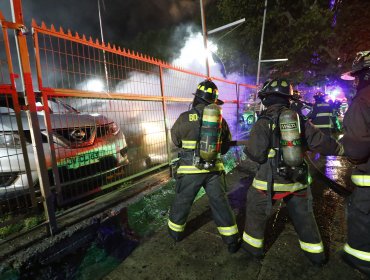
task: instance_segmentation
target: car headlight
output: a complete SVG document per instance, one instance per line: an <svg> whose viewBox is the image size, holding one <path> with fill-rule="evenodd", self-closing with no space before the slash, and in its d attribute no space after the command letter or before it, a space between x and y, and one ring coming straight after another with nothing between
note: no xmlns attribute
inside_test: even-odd
<svg viewBox="0 0 370 280"><path fill-rule="evenodd" d="M114 134L112 135L116 135L120 130L120 127L114 122L110 124L109 125L109 133Z"/></svg>
<svg viewBox="0 0 370 280"><path fill-rule="evenodd" d="M21 147L21 143L20 136L16 133L0 133L0 148L7 148L20 149Z"/></svg>

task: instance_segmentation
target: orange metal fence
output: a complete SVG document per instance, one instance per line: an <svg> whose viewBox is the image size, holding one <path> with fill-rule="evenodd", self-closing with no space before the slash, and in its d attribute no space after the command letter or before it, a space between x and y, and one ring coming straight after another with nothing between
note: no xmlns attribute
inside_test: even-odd
<svg viewBox="0 0 370 280"><path fill-rule="evenodd" d="M207 76L180 68L150 57L78 35L62 29L56 30L52 25L49 29L43 22L40 27L33 20L32 29L36 68L34 72L38 85L37 93L32 88L33 104L24 102L24 107L18 107L19 113L24 109L36 113L41 136L39 143L25 141L24 150L30 145L36 148L22 152L30 154L29 182L23 186L35 197L32 188L43 175L48 180L40 186L42 196L51 194L60 206L80 198L121 184L134 178L170 164L177 156L177 148L172 144L169 131L179 114L189 108L196 85ZM223 116L228 122L235 140L243 137L239 124L241 113L254 95L255 87L214 77L220 93L219 98L226 102L223 106ZM6 84L7 76L14 79L14 72L11 68L6 76L3 65L11 63L11 57L0 58L0 84L1 94L10 94L17 100L24 98L16 92L14 83ZM44 151L45 170L35 170L36 162L32 154L38 149ZM7 28L20 28L9 24L2 18L4 39L9 37L6 33ZM2 182L1 188L11 192L12 186L7 183ZM32 118L28 130L33 131ZM20 115L19 123L25 121ZM26 102L29 94L26 89ZM23 48L20 52L28 52Z"/></svg>

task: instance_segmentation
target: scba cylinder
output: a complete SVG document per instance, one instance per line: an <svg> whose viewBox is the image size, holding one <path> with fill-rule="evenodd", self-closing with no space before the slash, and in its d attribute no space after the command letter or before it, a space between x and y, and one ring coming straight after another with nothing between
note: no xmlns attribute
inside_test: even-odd
<svg viewBox="0 0 370 280"><path fill-rule="evenodd" d="M299 117L295 111L289 110L285 110L281 112L279 119L279 124L281 136L280 145L282 151L282 155L284 163L288 166L295 167L301 166L303 163L303 151L300 128Z"/></svg>
<svg viewBox="0 0 370 280"><path fill-rule="evenodd" d="M211 162L217 159L218 155L221 150L221 145L220 141L222 120L222 111L220 107L215 104L210 104L204 108L202 120L202 125L200 129L200 144L199 148L200 152L200 157L207 162Z"/></svg>

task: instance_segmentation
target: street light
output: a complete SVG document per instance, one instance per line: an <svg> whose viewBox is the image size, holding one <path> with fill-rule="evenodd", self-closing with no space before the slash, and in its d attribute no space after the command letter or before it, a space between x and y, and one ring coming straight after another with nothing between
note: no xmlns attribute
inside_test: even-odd
<svg viewBox="0 0 370 280"><path fill-rule="evenodd" d="M208 32L206 30L206 23L205 19L204 10L203 0L200 0L201 19L202 23L202 29L203 35L204 47L206 51L206 59L205 57L206 63L206 67L207 77L210 77L210 71L209 66L208 53L207 42L208 38L207 35L212 34L233 26L239 24L243 23L245 20L245 18L239 20L225 25L218 28L212 30Z"/></svg>
<svg viewBox="0 0 370 280"><path fill-rule="evenodd" d="M257 72L256 85L259 86L260 73L261 67L261 63L264 62L277 62L288 61L288 58L278 59L261 60L262 54L263 42L264 38L264 34L266 18L267 6L267 1L269 0L265 0L264 11L262 28L260 45L258 61L258 67Z"/></svg>

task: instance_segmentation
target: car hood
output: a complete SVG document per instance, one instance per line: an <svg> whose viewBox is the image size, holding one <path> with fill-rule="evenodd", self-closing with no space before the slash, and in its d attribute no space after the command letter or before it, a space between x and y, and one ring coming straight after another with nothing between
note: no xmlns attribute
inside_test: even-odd
<svg viewBox="0 0 370 280"><path fill-rule="evenodd" d="M98 125L103 125L108 124L113 122L112 120L102 115L98 114L74 114L68 113L66 114L50 114L51 125L53 129L67 128L76 127L85 127ZM18 131L18 128L15 114L0 114L0 131ZM23 130L29 130L29 126L27 117L26 112L21 111L21 117ZM38 115L40 129L45 131L46 127L43 115Z"/></svg>

